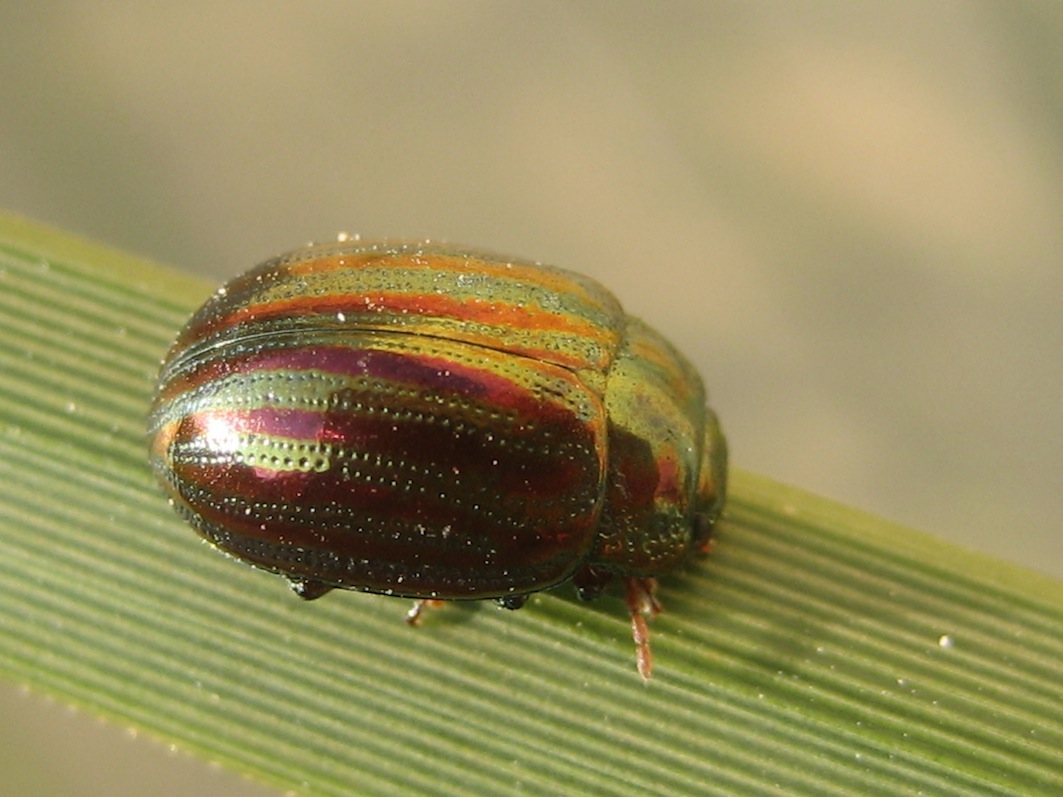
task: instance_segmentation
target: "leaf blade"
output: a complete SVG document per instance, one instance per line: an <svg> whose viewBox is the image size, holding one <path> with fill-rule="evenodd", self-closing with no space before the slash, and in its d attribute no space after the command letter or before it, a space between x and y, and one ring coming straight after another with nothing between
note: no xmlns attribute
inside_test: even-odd
<svg viewBox="0 0 1063 797"><path fill-rule="evenodd" d="M634 673L622 602L616 594L582 606L565 590L538 596L520 613L459 605L435 614L416 632L401 624L402 603L374 596L339 593L309 605L294 600L280 581L216 556L171 514L147 473L142 427L156 366L187 312L210 294L209 285L18 219L0 218L0 602L0 673L273 784L307 795L468 794L887 794L920 790L943 794L1049 794L1059 789L1063 742L1063 587L1057 582L739 471L716 551L662 584L667 612L653 623L657 678L645 688Z"/></svg>

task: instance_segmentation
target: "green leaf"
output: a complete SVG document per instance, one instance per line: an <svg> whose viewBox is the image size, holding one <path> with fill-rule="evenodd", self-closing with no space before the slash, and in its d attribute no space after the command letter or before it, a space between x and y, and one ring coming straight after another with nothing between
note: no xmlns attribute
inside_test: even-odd
<svg viewBox="0 0 1063 797"><path fill-rule="evenodd" d="M517 613L487 605L456 605L431 614L419 630L406 627L400 600L338 592L314 603L299 602L281 581L212 553L168 508L146 467L143 425L157 364L184 318L213 288L137 259L14 218L0 219L0 674L276 786L307 795L607 795L1058 794L1063 784L1063 584L740 471L733 473L731 498L715 551L661 584L666 612L651 623L657 668L648 686L639 680L620 596L578 605L568 588L538 596Z"/></svg>

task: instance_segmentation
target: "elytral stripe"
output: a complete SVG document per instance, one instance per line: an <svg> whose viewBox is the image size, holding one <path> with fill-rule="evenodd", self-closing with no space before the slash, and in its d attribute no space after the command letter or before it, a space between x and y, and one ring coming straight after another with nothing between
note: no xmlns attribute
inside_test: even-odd
<svg viewBox="0 0 1063 797"><path fill-rule="evenodd" d="M335 254L290 262L279 258L231 282L202 308L182 334L174 350L188 353L222 339L233 339L285 329L327 328L392 330L458 340L551 362L576 371L607 371L623 331L625 317L614 297L594 280L558 269L521 264L500 264L469 256L404 252Z"/></svg>
<svg viewBox="0 0 1063 797"><path fill-rule="evenodd" d="M231 550L265 545L277 562L254 561L281 569L287 550L298 550L302 562L316 549L336 557L335 581L373 589L357 568L390 562L408 567L431 555L439 566L466 568L491 583L504 583L507 574L526 572L551 581L566 576L572 562L589 549L600 500L601 468L595 427L585 427L575 436L573 426L542 421L534 428L517 423L475 428L451 417L428 420L414 412L399 416L367 411L371 398L343 408L313 412L269 408L202 411L184 416L170 435L167 467L185 510L208 536L223 529ZM426 594L437 589L432 585L418 587L410 572L412 594Z"/></svg>
<svg viewBox="0 0 1063 797"><path fill-rule="evenodd" d="M251 349L238 355L219 348L210 359L190 359L173 365L185 368L164 373L157 406L160 414L210 406L247 407L265 403L322 409L331 406L348 391L364 391L380 396L382 410L404 407L417 394L441 410L444 402L455 411L474 400L489 416L519 412L529 424L556 406L586 423L602 415L600 400L571 372L548 363L532 361L457 342L425 338L410 342L408 336L368 333L355 336L331 332L269 338L271 348Z"/></svg>
<svg viewBox="0 0 1063 797"><path fill-rule="evenodd" d="M415 294L403 292L353 293L339 293L334 290L326 295L309 294L275 299L264 297L256 303L239 307L225 317L214 329L233 327L250 321L263 322L271 319L323 316L325 322L355 320L372 328L371 321L378 316L404 316L406 324L416 323L409 318L461 321L502 330L516 330L586 339L590 343L603 347L615 342L616 332L588 319L574 314L547 310L528 301L513 303L481 298L461 298L438 294Z"/></svg>

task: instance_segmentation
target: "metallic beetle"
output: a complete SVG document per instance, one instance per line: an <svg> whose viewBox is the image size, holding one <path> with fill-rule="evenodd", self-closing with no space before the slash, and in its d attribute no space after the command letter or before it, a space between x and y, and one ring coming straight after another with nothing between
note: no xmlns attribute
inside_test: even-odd
<svg viewBox="0 0 1063 797"><path fill-rule="evenodd" d="M203 537L242 561L286 576L296 593L309 600L338 587L419 599L409 618L415 622L425 601L490 598L515 609L531 594L571 579L583 599L595 598L615 575L624 579L641 674L648 679L651 665L644 614L656 612L655 579L707 544L725 498L726 448L715 414L706 405L702 381L686 359L649 326L625 314L612 294L594 280L566 270L432 243L342 241L298 250L264 263L225 285L188 321L163 364L149 423L151 464L177 509Z"/></svg>

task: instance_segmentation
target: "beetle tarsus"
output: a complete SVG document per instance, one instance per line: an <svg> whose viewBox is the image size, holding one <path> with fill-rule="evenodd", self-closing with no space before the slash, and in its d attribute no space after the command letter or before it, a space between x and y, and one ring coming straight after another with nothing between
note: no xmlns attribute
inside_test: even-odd
<svg viewBox="0 0 1063 797"><path fill-rule="evenodd" d="M657 579L629 577L624 580L625 584L626 601L630 615L632 635L636 648L636 657L637 669L644 682L649 682L653 667L648 625L646 621L646 616L653 616L662 612L662 607L656 596Z"/></svg>
<svg viewBox="0 0 1063 797"><path fill-rule="evenodd" d="M407 612L405 618L408 625L416 627L420 624L423 612L427 609L433 609L441 607L445 601L435 599L417 599Z"/></svg>
<svg viewBox="0 0 1063 797"><path fill-rule="evenodd" d="M289 578L289 585L292 591L299 597L307 601L316 599L320 597L333 589L333 586L324 582L313 579L299 578Z"/></svg>
<svg viewBox="0 0 1063 797"><path fill-rule="evenodd" d="M527 601L529 595L523 594L518 595L510 595L497 598L496 603L502 608L513 610L521 608Z"/></svg>

